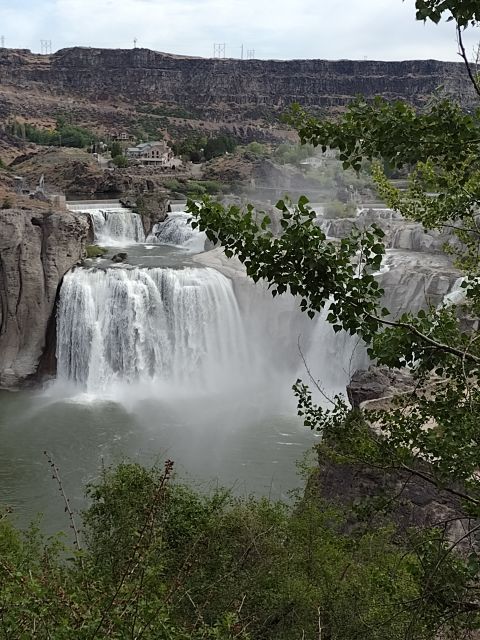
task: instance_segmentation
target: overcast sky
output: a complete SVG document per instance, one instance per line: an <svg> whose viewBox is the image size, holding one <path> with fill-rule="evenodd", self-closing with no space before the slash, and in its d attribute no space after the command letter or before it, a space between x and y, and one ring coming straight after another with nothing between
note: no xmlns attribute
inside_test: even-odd
<svg viewBox="0 0 480 640"><path fill-rule="evenodd" d="M226 57L239 57L243 42L245 57L248 50L255 49L255 57L265 59L319 58L330 59L371 59L388 60L433 58L447 60L458 60L453 24L427 25L415 21L414 0L279 0L0 0L0 36L4 35L6 46L40 51L40 39L52 40L53 50L76 45L115 48L131 48L137 36L138 46L185 55L213 56L213 43L226 42ZM467 39L469 52L480 34L477 28Z"/></svg>

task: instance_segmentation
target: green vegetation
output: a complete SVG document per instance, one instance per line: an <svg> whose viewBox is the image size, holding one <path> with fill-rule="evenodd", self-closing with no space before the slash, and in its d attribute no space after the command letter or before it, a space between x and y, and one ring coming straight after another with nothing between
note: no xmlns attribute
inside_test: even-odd
<svg viewBox="0 0 480 640"><path fill-rule="evenodd" d="M116 167L121 168L125 168L129 166L129 162L126 156L122 155L117 155L112 157L112 161L115 165Z"/></svg>
<svg viewBox="0 0 480 640"><path fill-rule="evenodd" d="M355 216L357 208L355 204L351 202L347 203L344 203L338 200L329 203L325 206L324 217L328 219L341 218L346 218Z"/></svg>
<svg viewBox="0 0 480 640"><path fill-rule="evenodd" d="M220 193L224 187L220 182L212 180L189 180L182 178L184 179L169 179L164 181L163 184L165 188L174 193L194 198L199 198L206 194L213 195Z"/></svg>
<svg viewBox="0 0 480 640"><path fill-rule="evenodd" d="M97 245L87 245L86 248L86 257L89 258L94 258L101 257L107 253L107 249L104 248Z"/></svg>
<svg viewBox="0 0 480 640"><path fill-rule="evenodd" d="M312 145L305 145L285 143L280 145L274 150L273 157L279 164L290 164L297 165L301 162L314 155L316 151Z"/></svg>
<svg viewBox="0 0 480 640"><path fill-rule="evenodd" d="M76 126L67 122L64 117L57 118L55 129L40 128L28 123L21 123L16 120L7 124L7 131L11 134L21 138L40 145L59 146L81 148L85 148L97 140L97 136L90 131L81 127Z"/></svg>
<svg viewBox="0 0 480 640"><path fill-rule="evenodd" d="M201 162L203 159L208 160L234 151L237 145L236 141L232 137L225 135L221 135L208 138L205 135L195 134L173 144L173 148L176 155L193 162Z"/></svg>
<svg viewBox="0 0 480 640"><path fill-rule="evenodd" d="M204 156L206 160L223 155L226 153L232 153L235 149L237 145L236 141L232 137L225 135L220 135L208 139L204 149Z"/></svg>
<svg viewBox="0 0 480 640"><path fill-rule="evenodd" d="M459 501L458 522L465 513L471 520L462 520L462 533L452 540L445 521L413 531L407 545L421 565L415 573L420 585L418 596L408 602L415 610L414 620L425 619L427 629L438 629L437 637L470 638L471 632L480 628L480 554L478 545L480 510L480 334L480 234L478 224L480 205L480 110L466 112L450 100L437 100L420 112L402 102L390 103L379 98L370 103L358 98L338 120L319 120L297 107L291 110L290 121L298 130L302 143L323 149L337 149L344 169L359 171L365 161L373 163L372 175L380 196L389 206L428 229L448 231L452 237L446 248L464 273L463 302L394 317L382 304L382 291L375 277L385 253L384 232L377 226L356 230L338 243L328 242L304 196L295 205L281 199L277 204L283 232L278 238L271 232L269 216L257 216L252 206L224 208L206 197L203 203L189 202L189 210L211 241L222 244L227 256L238 256L252 280L266 279L274 296L289 292L299 298L301 309L312 318L328 306L327 318L336 333L343 330L364 340L373 361L389 367L409 367L415 381L415 390L391 403L390 408L365 415L352 413L343 397L330 398L328 408L316 405L309 389L300 379L294 387L299 411L307 426L322 433L325 453L348 465L360 464L398 477L399 493L390 500L400 502L404 486L416 478ZM480 79L469 63L463 44L463 29L469 24L477 25L480 18L478 2L471 0L416 0L417 18L438 21L442 15L456 22L459 45L476 93L480 98ZM390 183L383 167L410 172L407 190L401 191ZM410 630L404 637L420 638L423 632ZM333 633L329 638L344 638Z"/></svg>
<svg viewBox="0 0 480 640"><path fill-rule="evenodd" d="M249 154L259 158L268 157L272 154L269 146L255 141L248 144L243 148L243 152L248 155Z"/></svg>
<svg viewBox="0 0 480 640"><path fill-rule="evenodd" d="M11 197L9 196L5 196L2 203L1 208L2 209L6 210L7 209L11 209L13 206L13 201Z"/></svg>
<svg viewBox="0 0 480 640"><path fill-rule="evenodd" d="M110 146L110 153L112 158L123 155L123 150L122 146L119 141L114 141Z"/></svg>
<svg viewBox="0 0 480 640"><path fill-rule="evenodd" d="M222 490L206 496L171 481L172 465L168 461L164 469L146 469L136 464L121 464L115 469L103 471L100 481L88 487L90 506L84 515L83 531L79 532L72 514L73 547L65 546L59 538L43 539L36 526L22 535L13 528L6 513L0 520L0 592L2 633L13 640L34 637L42 639L141 638L145 640L235 639L293 640L299 638L338 638L342 640L400 640L406 637L434 640L437 624L430 628L428 615L436 613L432 606L420 617L413 616L411 604L421 595L421 562L398 546L392 526L371 526L369 518L359 519L354 535L348 533L347 514L321 502L311 491L291 509L265 500L237 499ZM447 560L445 569L452 570L451 560ZM53 464L53 476L60 477Z"/></svg>

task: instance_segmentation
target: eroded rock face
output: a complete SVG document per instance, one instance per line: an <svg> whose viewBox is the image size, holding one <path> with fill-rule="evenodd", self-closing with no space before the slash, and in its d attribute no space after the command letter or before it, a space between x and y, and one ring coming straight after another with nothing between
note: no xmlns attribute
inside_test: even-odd
<svg viewBox="0 0 480 640"><path fill-rule="evenodd" d="M47 331L54 309L58 287L65 273L82 258L88 231L88 223L86 219L68 212L51 212L29 210L12 209L0 211L0 388L14 388L20 386L37 373L41 357L46 345ZM49 349L54 349L49 335Z"/></svg>
<svg viewBox="0 0 480 640"><path fill-rule="evenodd" d="M295 101L305 106L331 109L342 107L359 93L369 97L380 95L392 100L400 98L419 105L424 104L440 84L466 106L474 105L474 94L462 64L429 60L404 62L302 60L282 61L190 58L142 49L119 50L75 47L61 50L50 56L39 56L26 51L5 49L0 52L0 84L48 89L49 94L70 94L100 101L108 101L112 96L136 103L163 103L182 106L186 115L200 115L209 119L255 119L282 112Z"/></svg>

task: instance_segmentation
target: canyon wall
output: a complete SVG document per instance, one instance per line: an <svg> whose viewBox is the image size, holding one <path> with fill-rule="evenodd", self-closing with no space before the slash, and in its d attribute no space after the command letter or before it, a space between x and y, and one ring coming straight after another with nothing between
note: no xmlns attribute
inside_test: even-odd
<svg viewBox="0 0 480 640"><path fill-rule="evenodd" d="M467 107L474 104L474 97L462 64L430 60L393 62L337 60L293 60L287 61L265 60L211 59L177 56L144 49L121 50L74 47L61 50L50 56L33 54L25 50L0 49L0 89L5 91L10 87L14 93L28 90L35 91L38 99L43 95L52 105L55 96L77 97L80 103L85 100L119 106L123 104L165 104L183 110L183 117L230 121L268 119L285 111L291 103L298 102L307 107L318 107L333 111L343 108L351 99L360 94L370 97L381 95L390 100L401 98L417 105L425 104L440 86L445 93L454 96ZM8 115L9 106L7 100L0 109L0 119ZM63 106L68 109L77 107L74 100L66 100Z"/></svg>

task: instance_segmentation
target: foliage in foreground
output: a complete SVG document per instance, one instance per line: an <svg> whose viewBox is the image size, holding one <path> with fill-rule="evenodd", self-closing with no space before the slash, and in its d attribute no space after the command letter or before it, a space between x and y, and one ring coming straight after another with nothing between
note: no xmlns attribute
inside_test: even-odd
<svg viewBox="0 0 480 640"><path fill-rule="evenodd" d="M408 367L416 380L414 392L402 395L394 406L368 415L370 424L351 419L350 409L342 397L331 398L329 408L315 404L309 388L299 380L294 387L300 412L307 426L322 433L331 450L344 462L364 464L374 469L405 474L448 492L461 502L463 512L472 518L461 537L451 541L441 557L423 559L424 589L432 605L436 602L438 619L454 621L468 630L479 629L480 597L480 430L478 417L480 409L480 109L466 111L450 99L435 99L419 111L401 101L391 103L378 97L373 103L359 98L336 120L317 118L296 107L291 111L290 122L296 127L302 143L323 149L337 149L344 168L359 171L365 162L371 162L378 191L389 206L428 229L450 234L446 249L466 275L461 286L462 302L395 316L382 303L383 292L376 277L386 250L383 230L376 226L355 229L338 243L328 242L304 196L294 205L282 199L277 205L282 235L273 235L270 217L250 206L225 208L209 199L188 205L197 227L206 232L209 239L222 245L226 255L239 257L253 281L266 280L274 296L288 292L298 297L300 308L312 318L327 307L327 320L336 332L343 331L362 337L374 362L390 367ZM471 97L480 97L480 76L469 62L462 39L466 26L477 25L480 18L477 0L416 0L417 18L437 22L444 16L456 25L459 47L471 85ZM470 557L458 560L457 570L444 572L445 564L466 540L470 546ZM395 170L409 171L409 188L402 192L388 181L387 174ZM311 382L318 387L313 361ZM420 616L424 598L417 600ZM437 528L429 530L435 538Z"/></svg>
<svg viewBox="0 0 480 640"><path fill-rule="evenodd" d="M442 624L435 607L426 600L421 616L413 605L424 598L422 582L428 549L442 551L441 541L430 538L423 541L422 553L406 553L398 544L393 527L359 517L353 533L346 526L346 517L340 510L319 502L312 485L292 509L263 500L237 499L222 490L206 496L171 481L172 464L167 462L164 469L147 469L135 464L124 464L104 472L98 483L87 487L91 505L84 515L84 535L77 534L75 548L63 545L58 538L44 539L35 527L23 534L15 530L6 515L0 520L0 637L12 640L31 638L81 639L106 638L179 639L195 638L234 639L286 639L307 638L383 640L433 638ZM454 560L447 559L440 575L458 570Z"/></svg>

